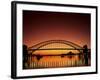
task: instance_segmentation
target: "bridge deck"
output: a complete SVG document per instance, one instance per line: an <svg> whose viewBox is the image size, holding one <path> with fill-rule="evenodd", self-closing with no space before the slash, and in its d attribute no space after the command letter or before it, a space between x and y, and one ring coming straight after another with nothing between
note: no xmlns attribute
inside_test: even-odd
<svg viewBox="0 0 100 80"><path fill-rule="evenodd" d="M33 48L35 49L28 49L29 51L38 50L85 50L83 49L71 48L41 48L37 49ZM88 50L90 50L89 48Z"/></svg>

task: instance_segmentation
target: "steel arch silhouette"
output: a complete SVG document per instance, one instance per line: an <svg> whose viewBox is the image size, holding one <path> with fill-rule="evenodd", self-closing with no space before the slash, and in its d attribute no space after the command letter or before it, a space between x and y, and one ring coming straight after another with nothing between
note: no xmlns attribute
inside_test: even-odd
<svg viewBox="0 0 100 80"><path fill-rule="evenodd" d="M55 43L63 44L68 45L72 47L80 52L82 51L80 50L84 49L80 46L72 42L64 40L49 40L47 41L41 42L37 44L30 47L29 46L29 50L32 50L33 48L33 52L47 45Z"/></svg>

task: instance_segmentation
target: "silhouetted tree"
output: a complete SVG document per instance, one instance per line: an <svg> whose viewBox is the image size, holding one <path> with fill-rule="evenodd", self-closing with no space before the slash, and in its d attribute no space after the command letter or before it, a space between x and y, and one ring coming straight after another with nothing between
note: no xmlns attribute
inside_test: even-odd
<svg viewBox="0 0 100 80"><path fill-rule="evenodd" d="M88 49L87 45L85 45L83 46L83 50L85 61L85 65L88 65Z"/></svg>
<svg viewBox="0 0 100 80"><path fill-rule="evenodd" d="M71 50L68 54L67 52L68 57L71 58L73 57L74 53L71 52Z"/></svg>
<svg viewBox="0 0 100 80"><path fill-rule="evenodd" d="M44 56L38 55L36 57L38 61Z"/></svg>

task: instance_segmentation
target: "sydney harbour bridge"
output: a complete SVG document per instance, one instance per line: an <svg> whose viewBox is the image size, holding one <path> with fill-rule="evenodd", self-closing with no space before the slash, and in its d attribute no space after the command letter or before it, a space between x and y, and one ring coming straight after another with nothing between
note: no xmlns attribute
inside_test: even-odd
<svg viewBox="0 0 100 80"><path fill-rule="evenodd" d="M37 44L30 47L27 47L25 44L23 47L23 69L33 69L46 68L50 68L65 67L70 67L85 66L89 66L91 61L89 60L91 60L90 53L90 51L92 50L88 49L87 45L85 45L82 47L72 42L64 40L49 40L47 41L41 42Z"/></svg>

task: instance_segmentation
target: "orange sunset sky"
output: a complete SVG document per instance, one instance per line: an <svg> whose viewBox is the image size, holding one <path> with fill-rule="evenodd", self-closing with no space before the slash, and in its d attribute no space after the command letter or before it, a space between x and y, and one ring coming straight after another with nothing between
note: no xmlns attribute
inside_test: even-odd
<svg viewBox="0 0 100 80"><path fill-rule="evenodd" d="M35 11L23 11L23 44L28 45L26 46L30 47L41 42L49 40L63 40L70 41L79 45L82 46L86 44L87 44L90 49L91 36L90 38L91 34L90 36L91 32L90 34L91 27L90 22L91 19L90 14L76 13L67 13L61 12L63 13L57 12Z"/></svg>

